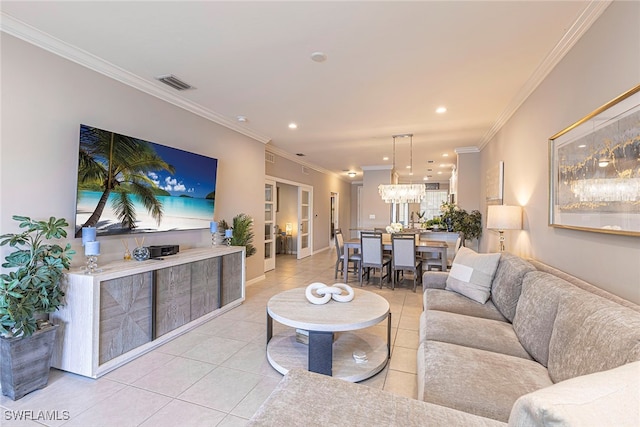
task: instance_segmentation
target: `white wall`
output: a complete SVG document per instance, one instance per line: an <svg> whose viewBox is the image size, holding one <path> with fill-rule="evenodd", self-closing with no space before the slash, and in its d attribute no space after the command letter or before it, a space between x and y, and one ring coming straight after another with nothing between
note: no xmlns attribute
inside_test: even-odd
<svg viewBox="0 0 640 427"><path fill-rule="evenodd" d="M623 2L615 1L602 15L481 153L483 189L486 171L500 160L504 160L505 184L504 204L524 206L524 230L507 232L507 249L512 252L537 259L583 279L629 300L640 303L640 238L554 228L548 226L548 138L640 82L640 2ZM484 229L481 245L482 251L495 251L498 245L496 232Z"/></svg>
<svg viewBox="0 0 640 427"><path fill-rule="evenodd" d="M18 229L10 216L17 214L43 219L50 216L63 217L72 225L74 221L79 124L86 124L212 157L219 158L215 216L230 221L236 213L244 212L256 219L254 231L264 230L263 200L264 196L264 145L256 141L125 85L0 32L2 69L0 176L0 227L2 234ZM145 244L179 244L182 249L210 245L210 235L208 230L145 234ZM122 258L123 250L119 237L101 237L101 263ZM247 280L263 275L264 246L257 243L258 252L247 260ZM79 239L69 238L77 253L74 260L75 267L84 261ZM70 227L67 233L74 235ZM4 246L2 256L8 250Z"/></svg>

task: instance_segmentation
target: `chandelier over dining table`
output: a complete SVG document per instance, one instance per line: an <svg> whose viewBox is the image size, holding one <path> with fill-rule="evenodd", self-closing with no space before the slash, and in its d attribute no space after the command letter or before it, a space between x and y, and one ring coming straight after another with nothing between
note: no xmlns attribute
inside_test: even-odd
<svg viewBox="0 0 640 427"><path fill-rule="evenodd" d="M411 184L382 184L378 186L379 194L386 203L419 203L426 196L426 189L424 184ZM409 167L411 176L413 174L412 163L412 140L413 134L401 134L399 135L392 135L393 141L393 172L395 172L395 157L396 138L410 138L410 163Z"/></svg>

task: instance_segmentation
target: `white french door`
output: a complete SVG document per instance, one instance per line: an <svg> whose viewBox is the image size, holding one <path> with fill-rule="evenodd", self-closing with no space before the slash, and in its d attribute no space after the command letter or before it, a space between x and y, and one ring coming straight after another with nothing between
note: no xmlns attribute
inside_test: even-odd
<svg viewBox="0 0 640 427"><path fill-rule="evenodd" d="M312 249L311 235L312 225L312 187L304 186L298 186L298 211L299 227L297 239L297 259L301 259L310 256Z"/></svg>
<svg viewBox="0 0 640 427"><path fill-rule="evenodd" d="M264 236L264 271L266 272L275 269L276 261L276 238L275 234L276 218L276 185L275 181L269 180L265 180L265 201Z"/></svg>

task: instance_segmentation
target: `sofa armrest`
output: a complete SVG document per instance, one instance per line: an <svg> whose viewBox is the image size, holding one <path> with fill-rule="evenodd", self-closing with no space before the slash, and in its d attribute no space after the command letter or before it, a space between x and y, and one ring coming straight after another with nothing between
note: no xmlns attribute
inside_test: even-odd
<svg viewBox="0 0 640 427"><path fill-rule="evenodd" d="M446 280L448 276L448 272L434 271L426 271L423 275L422 281L423 285L423 289L445 289L446 284Z"/></svg>
<svg viewBox="0 0 640 427"><path fill-rule="evenodd" d="M514 404L509 419L508 427L549 426L636 426L640 425L640 406L638 398L640 394L640 360L609 370L572 378L521 396Z"/></svg>
<svg viewBox="0 0 640 427"><path fill-rule="evenodd" d="M485 427L506 427L506 423L406 397L393 394L385 391L298 369L291 369L249 421L248 426L255 427L304 426L309 427L322 426L446 426Z"/></svg>

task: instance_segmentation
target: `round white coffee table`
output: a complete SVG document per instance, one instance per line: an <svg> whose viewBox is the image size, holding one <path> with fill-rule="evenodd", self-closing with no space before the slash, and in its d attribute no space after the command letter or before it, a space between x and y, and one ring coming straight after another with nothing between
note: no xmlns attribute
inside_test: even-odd
<svg viewBox="0 0 640 427"><path fill-rule="evenodd" d="M326 304L316 305L309 302L305 296L305 288L297 288L277 294L270 299L267 305L267 356L270 364L283 375L293 368L301 368L353 382L362 381L380 372L386 365L390 356L390 344L391 316L389 304L386 299L372 292L354 289L355 295L353 301L344 303L331 300ZM287 326L308 332L308 345L296 341L296 331L292 329L273 335L273 320ZM381 322L387 318L387 338L386 343L381 336L362 330ZM366 361L358 363L352 355L363 352L366 356Z"/></svg>

